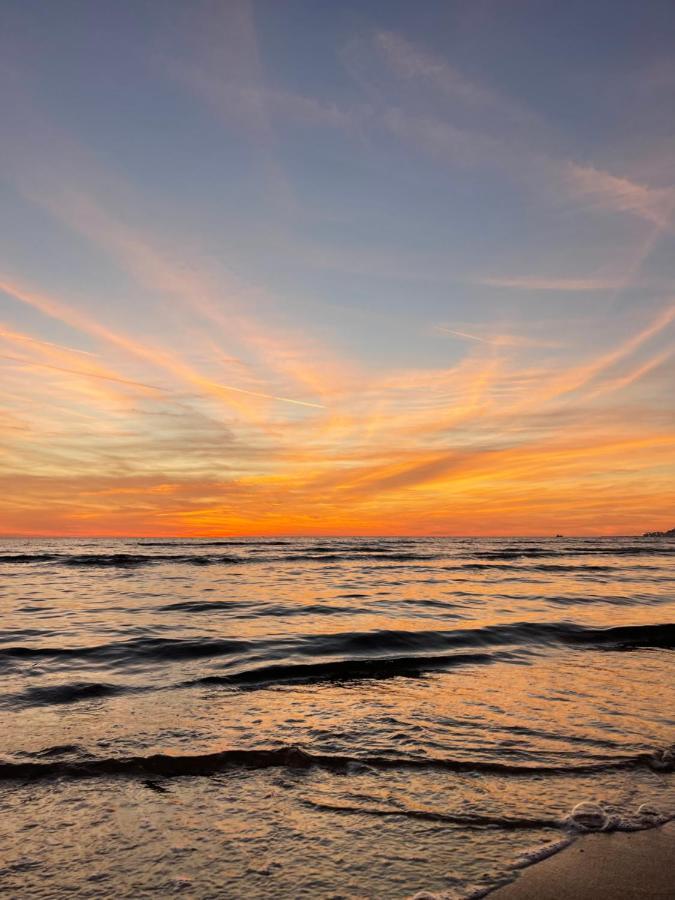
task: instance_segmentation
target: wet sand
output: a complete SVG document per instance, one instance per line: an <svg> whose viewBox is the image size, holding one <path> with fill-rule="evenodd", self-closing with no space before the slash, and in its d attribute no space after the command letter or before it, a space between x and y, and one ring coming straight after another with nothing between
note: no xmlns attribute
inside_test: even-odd
<svg viewBox="0 0 675 900"><path fill-rule="evenodd" d="M586 835L561 852L522 871L516 881L491 893L490 900L658 900L673 900L675 896L675 821L661 828L642 832Z"/></svg>

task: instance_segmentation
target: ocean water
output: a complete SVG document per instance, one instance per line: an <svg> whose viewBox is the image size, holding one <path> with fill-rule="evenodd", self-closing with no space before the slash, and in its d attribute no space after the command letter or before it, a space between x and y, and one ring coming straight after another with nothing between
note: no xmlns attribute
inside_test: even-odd
<svg viewBox="0 0 675 900"><path fill-rule="evenodd" d="M5 540L0 543L0 895L12 898L159 898L176 894L198 898L382 898L474 896L513 876L514 866L555 849L583 829L646 828L675 815L674 742L675 542L664 539L368 539L245 540Z"/></svg>

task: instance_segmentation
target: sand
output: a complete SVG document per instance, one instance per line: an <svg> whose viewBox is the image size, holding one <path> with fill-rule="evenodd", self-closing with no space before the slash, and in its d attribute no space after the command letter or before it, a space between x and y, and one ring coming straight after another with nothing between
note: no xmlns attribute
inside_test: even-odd
<svg viewBox="0 0 675 900"><path fill-rule="evenodd" d="M591 834L581 837L563 851L523 870L514 882L491 893L490 900L657 900L675 900L675 822L658 829L631 833Z"/></svg>

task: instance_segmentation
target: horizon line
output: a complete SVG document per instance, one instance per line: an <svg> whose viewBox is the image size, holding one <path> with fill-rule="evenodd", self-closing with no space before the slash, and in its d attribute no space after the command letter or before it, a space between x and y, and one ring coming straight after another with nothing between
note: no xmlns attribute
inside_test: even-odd
<svg viewBox="0 0 675 900"><path fill-rule="evenodd" d="M282 532L254 534L209 534L205 535L155 534L130 535L130 534L76 534L20 533L0 533L0 540L11 539L102 540L202 540L259 540L285 538L290 539L386 539L391 540L410 539L506 539L577 538L597 538L642 537L652 533L670 530L655 528L639 534L631 533L597 534L591 533L522 533L458 534L421 534L407 533L395 534L359 533L296 533L291 534Z"/></svg>

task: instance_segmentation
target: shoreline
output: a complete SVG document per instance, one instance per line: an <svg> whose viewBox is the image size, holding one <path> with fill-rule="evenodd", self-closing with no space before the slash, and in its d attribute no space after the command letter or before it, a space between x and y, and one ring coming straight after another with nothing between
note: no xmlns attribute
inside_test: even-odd
<svg viewBox="0 0 675 900"><path fill-rule="evenodd" d="M491 900L673 900L675 894L675 820L661 826L634 832L592 833L581 835L566 847L523 868L512 882L495 888L486 895Z"/></svg>

